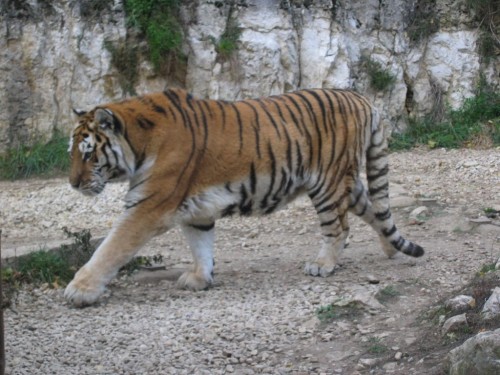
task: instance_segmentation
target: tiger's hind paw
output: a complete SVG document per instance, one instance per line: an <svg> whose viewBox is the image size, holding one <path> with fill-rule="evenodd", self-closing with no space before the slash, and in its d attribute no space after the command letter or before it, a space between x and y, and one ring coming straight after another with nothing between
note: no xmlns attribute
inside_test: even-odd
<svg viewBox="0 0 500 375"><path fill-rule="evenodd" d="M189 271L185 271L179 278L176 285L180 288L195 291L205 290L212 286L213 281L212 277L207 279L200 275L195 272Z"/></svg>
<svg viewBox="0 0 500 375"><path fill-rule="evenodd" d="M327 264L321 265L316 262L307 262L304 268L304 273L307 275L314 276L327 277L333 274L335 270L336 266L335 264L331 265L325 265Z"/></svg>

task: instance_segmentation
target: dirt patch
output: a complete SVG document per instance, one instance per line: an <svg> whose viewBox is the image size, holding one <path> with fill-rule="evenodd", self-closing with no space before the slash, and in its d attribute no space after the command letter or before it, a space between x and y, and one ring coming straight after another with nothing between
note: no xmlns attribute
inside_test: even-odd
<svg viewBox="0 0 500 375"><path fill-rule="evenodd" d="M373 231L356 218L351 218L350 244L344 254L342 267L330 278L310 278L302 273L304 263L315 258L321 241L316 214L306 199L300 199L288 208L268 217L223 219L217 222L215 287L207 291L195 293L176 289L173 280L180 270L191 266L191 256L179 230L174 230L153 240L140 253L144 255L162 254L167 271L125 276L114 281L98 306L74 310L62 299L62 289L26 288L21 292L13 309L5 311L8 374L44 373L91 374L239 373L348 374L439 374L441 363L449 347L442 343L439 328L427 315L432 308L468 284L483 265L495 262L500 256L500 229L497 219L469 221L484 216L484 209L500 206L500 149L482 151L462 150L419 150L391 155L391 194L396 222L402 235L426 248L426 255L419 260L400 255L392 259L385 258ZM90 229L94 237L105 235L122 210L123 185L108 186L104 195L89 199L72 192L63 178L46 181L0 182L0 224L6 236L2 241L4 253L11 255L64 241L63 226L73 231ZM320 321L318 313L342 305L341 313ZM425 207L419 215L411 216L416 207Z"/></svg>

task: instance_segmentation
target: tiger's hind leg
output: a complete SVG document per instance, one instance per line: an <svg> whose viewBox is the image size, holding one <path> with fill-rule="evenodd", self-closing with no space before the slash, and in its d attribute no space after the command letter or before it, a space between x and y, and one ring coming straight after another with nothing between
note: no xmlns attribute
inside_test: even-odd
<svg viewBox="0 0 500 375"><path fill-rule="evenodd" d="M213 273L214 263L213 256L214 234L214 221L201 223L182 224L182 229L191 250L194 260L194 266L192 270L184 272L178 279L177 284L179 287L195 291L207 289L213 284Z"/></svg>
<svg viewBox="0 0 500 375"><path fill-rule="evenodd" d="M312 199L320 221L321 231L323 238L322 246L314 262L307 262L303 271L308 275L326 277L332 274L339 263L340 257L344 249L349 232L348 217L347 213L348 209L348 198L342 197L337 200L330 199L326 202Z"/></svg>

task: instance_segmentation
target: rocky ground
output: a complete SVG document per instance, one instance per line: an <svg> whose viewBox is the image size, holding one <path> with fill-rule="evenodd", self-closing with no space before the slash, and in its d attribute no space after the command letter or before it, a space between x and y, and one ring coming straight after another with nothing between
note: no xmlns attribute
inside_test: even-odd
<svg viewBox="0 0 500 375"><path fill-rule="evenodd" d="M153 240L140 253L163 255L166 271L145 271L115 280L98 305L83 309L73 308L63 300L63 289L23 287L11 309L5 311L7 374L254 374L440 374L444 358L454 343L441 337L441 329L429 313L440 301L450 297L470 281L483 265L495 263L500 255L500 228L498 219L484 219L484 208L500 209L500 149L481 150L420 150L391 154L391 196L396 220L402 234L426 248L426 256L416 259L400 255L392 259L385 258L372 230L355 218L351 218L350 244L343 257L343 266L330 278L313 278L302 274L304 263L315 257L320 241L316 215L305 199L300 199L287 209L268 217L224 219L217 223L215 287L205 292L190 292L177 289L173 279L191 263L190 252L177 229ZM94 237L104 236L121 211L125 186L110 185L100 197L86 198L72 191L64 179L0 182L0 222L3 256L15 256L34 249L51 247L65 240L62 227L72 230L90 229Z"/></svg>

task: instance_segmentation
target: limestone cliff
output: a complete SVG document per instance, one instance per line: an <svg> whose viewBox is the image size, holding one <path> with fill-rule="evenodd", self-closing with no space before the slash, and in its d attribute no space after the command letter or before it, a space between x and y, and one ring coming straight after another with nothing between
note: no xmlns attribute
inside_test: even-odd
<svg viewBox="0 0 500 375"><path fill-rule="evenodd" d="M394 129L400 130L405 127L409 116L422 116L434 110L437 105L461 106L464 99L472 95L481 73L490 84L498 86L500 67L498 59L483 60L478 50L479 31L473 15L462 0L317 0L249 0L227 1L195 0L182 2L179 14L183 37L182 51L186 58L182 79L173 81L171 76L157 72L143 53L139 53L133 90L124 89L123 76L112 62L113 55L105 45L116 43L135 44L141 52L147 48L139 33L128 25L122 1L2 0L0 12L0 152L22 143L29 143L41 137L48 138L54 129L68 130L72 125L71 108L90 108L100 103L123 98L131 92L141 93L159 90L180 82L197 96L231 100L275 94L300 88L325 87L352 88L368 96L382 110L384 121ZM377 90L372 87L366 65L367 61L373 62L396 78L386 90ZM235 51L223 58L218 52L216 43L227 30L229 21L239 29Z"/></svg>

